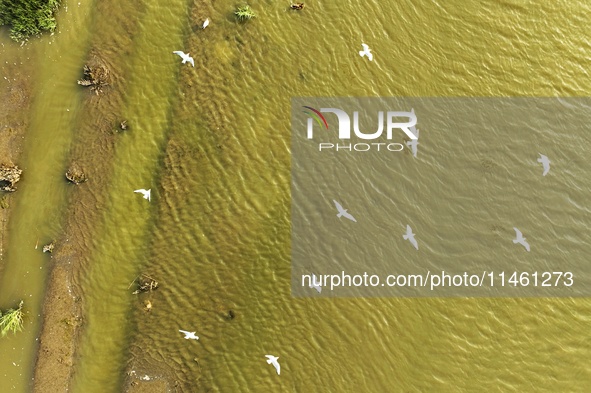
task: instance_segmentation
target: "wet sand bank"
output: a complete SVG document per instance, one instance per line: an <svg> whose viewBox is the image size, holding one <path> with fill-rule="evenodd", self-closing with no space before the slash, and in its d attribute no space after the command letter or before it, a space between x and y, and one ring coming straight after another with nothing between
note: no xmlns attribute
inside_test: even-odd
<svg viewBox="0 0 591 393"><path fill-rule="evenodd" d="M51 260L50 270L45 298L43 304L42 325L35 371L34 392L54 392L68 387L72 376L76 345L80 329L84 325L83 298L79 280L88 261L94 225L100 221L101 210L105 204L106 194L100 191L108 187L108 181L117 135L114 131L116 127L116 118L112 113L117 111L121 98L116 89L106 89L101 96L87 90L77 136L73 144L69 160L69 167L75 167L86 175L89 181L76 185L72 184L67 206L67 214L64 218L64 233L57 241ZM93 67L105 64L97 50L89 56L88 64ZM116 73L111 73L115 87L119 81Z"/></svg>
<svg viewBox="0 0 591 393"><path fill-rule="evenodd" d="M5 86L0 91L0 135L0 165L17 165L23 149L24 140L29 123L27 114L31 106L32 99L31 95L32 83L31 76L22 72L22 66L11 63L0 64L0 73L5 78L1 83ZM13 194L8 192L0 192L0 274L2 274L3 266L3 256L8 246L8 221L10 216Z"/></svg>
<svg viewBox="0 0 591 393"><path fill-rule="evenodd" d="M120 114L125 95L126 55L131 49L133 35L139 22L138 18L129 18L126 12L119 12L113 21L111 30L98 32L94 35L86 64L93 68L103 68L108 70L108 83L98 95L89 88L80 87L83 103L78 119L78 124L65 171L72 168L82 171L88 180L78 185L70 184L71 190L68 197L67 212L64 218L64 232L57 242L51 260L51 270L43 303L42 326L35 369L34 392L39 393L62 391L71 387L78 344L84 327L84 290L81 286L81 280L89 266L89 257L93 246L92 241L93 233L99 228L104 210L108 204L107 193L112 172L117 140L125 136L124 132L133 132L133 124L128 131L120 130L120 124L123 119ZM93 12L97 15L102 15L105 8L112 7L111 2L97 4ZM83 64L80 64L80 74L72 76L72 84L83 77ZM135 5L139 13L141 5Z"/></svg>

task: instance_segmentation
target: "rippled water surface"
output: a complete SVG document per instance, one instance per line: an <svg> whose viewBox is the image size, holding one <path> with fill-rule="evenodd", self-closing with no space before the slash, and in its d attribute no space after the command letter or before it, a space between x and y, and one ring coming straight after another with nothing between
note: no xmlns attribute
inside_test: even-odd
<svg viewBox="0 0 591 393"><path fill-rule="evenodd" d="M81 279L87 314L72 388L76 393L121 391L126 371L168 381L180 391L196 392L279 391L295 392L476 391L586 391L591 386L588 299L295 299L290 294L290 98L300 96L587 96L591 88L586 69L590 40L586 27L590 9L582 1L539 5L524 1L500 2L308 2L302 12L290 11L286 2L252 2L257 18L238 25L231 14L236 4L226 0L214 3L185 1L112 2L69 4L60 11L60 32L18 49L3 36L0 59L30 55L47 61L46 68L31 70L38 77L23 165L29 172L18 192L10 230L11 241L0 283L0 306L32 294L25 333L0 341L0 391L25 392L30 379L44 277L42 256L33 249L39 228L55 237L61 232L54 219L65 214L65 185L49 179L61 176L76 129L86 121L78 109L86 98L74 84L91 46L104 48L99 54L121 78L111 88L125 90L118 115L129 120L130 130L117 139L105 205L91 233L81 233L93 246ZM449 164L458 154L490 171L487 158L459 143L447 145ZM141 273L156 278L161 288L149 294L131 295L130 283ZM584 152L589 136L570 137L568 150ZM188 51L195 59L195 68L182 64L172 50ZM585 180L588 167L574 162L568 176ZM265 354L280 356L281 377L265 361ZM374 62L358 57L362 41L373 49ZM457 209L477 209L478 198L462 200ZM178 329L196 331L200 341L183 340ZM152 188L151 203L132 191L139 188ZM588 213L588 201L581 197L575 203ZM208 16L212 22L206 30L197 28ZM483 183L481 193L486 195L494 183ZM421 198L438 193L436 183ZM142 309L147 299L153 304L150 313ZM590 190L589 180L578 183L583 190ZM580 221L590 225L589 216L581 213ZM126 22L111 25L123 13ZM437 147L425 144L424 155ZM588 244L588 234L576 238Z"/></svg>

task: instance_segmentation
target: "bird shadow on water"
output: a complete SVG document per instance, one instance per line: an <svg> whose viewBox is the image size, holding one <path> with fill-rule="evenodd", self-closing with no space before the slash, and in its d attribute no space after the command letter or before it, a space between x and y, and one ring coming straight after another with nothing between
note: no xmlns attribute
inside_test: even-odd
<svg viewBox="0 0 591 393"><path fill-rule="evenodd" d="M507 229L506 226L504 226L498 223L494 223L489 225L490 230L495 236L502 237L504 233L505 233Z"/></svg>
<svg viewBox="0 0 591 393"><path fill-rule="evenodd" d="M197 24L193 23L191 23L191 29L192 33L198 33L204 30L205 29L201 26Z"/></svg>
<svg viewBox="0 0 591 393"><path fill-rule="evenodd" d="M491 188L497 187L506 182L506 177L502 177L506 174L503 167L496 162L496 161L489 158L481 158L476 168L477 174L477 180L482 184L481 186L486 195L486 200L491 202Z"/></svg>
<svg viewBox="0 0 591 393"><path fill-rule="evenodd" d="M481 158L479 162L479 169L481 173L482 174L486 176L486 175L490 175L494 174L498 172L499 166L496 162L488 158Z"/></svg>
<svg viewBox="0 0 591 393"><path fill-rule="evenodd" d="M301 82L305 82L307 81L307 77L303 70L299 70L298 77L299 75L299 81Z"/></svg>

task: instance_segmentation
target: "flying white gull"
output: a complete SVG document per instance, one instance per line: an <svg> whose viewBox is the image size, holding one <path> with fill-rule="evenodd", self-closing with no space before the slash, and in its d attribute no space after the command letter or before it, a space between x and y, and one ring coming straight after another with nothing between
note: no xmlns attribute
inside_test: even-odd
<svg viewBox="0 0 591 393"><path fill-rule="evenodd" d="M134 193L141 193L143 196L143 198L148 200L149 202L151 199L151 189L146 190L144 189L137 189L139 190L134 190Z"/></svg>
<svg viewBox="0 0 591 393"><path fill-rule="evenodd" d="M209 25L210 22L208 17L204 22L202 26L203 30L204 29Z"/></svg>
<svg viewBox="0 0 591 393"><path fill-rule="evenodd" d="M414 157L418 156L417 155L417 147L419 143L418 141L419 131L419 130L413 127L410 128L410 129L417 138L418 139L407 141L406 144L411 150Z"/></svg>
<svg viewBox="0 0 591 393"><path fill-rule="evenodd" d="M359 55L362 57L366 55L371 62L373 59L373 55L371 52L370 48L364 43L362 43L362 45L364 49L363 51L359 51Z"/></svg>
<svg viewBox="0 0 591 393"><path fill-rule="evenodd" d="M542 163L544 171L543 174L544 177L549 171L550 169L550 161L547 156L543 155L540 153L539 152L540 158L537 159L537 163L538 162Z"/></svg>
<svg viewBox="0 0 591 393"><path fill-rule="evenodd" d="M335 200L333 200L337 209L339 212L337 215L337 217L339 217L343 216L348 219L353 221L356 222L356 220L351 214L347 212L347 209L345 209Z"/></svg>
<svg viewBox="0 0 591 393"><path fill-rule="evenodd" d="M319 293L321 293L322 288L318 279L317 281L317 277L314 273L312 276L311 282L309 287L312 288L317 289L315 290Z"/></svg>
<svg viewBox="0 0 591 393"><path fill-rule="evenodd" d="M530 251L530 245L527 243L526 238L524 238L520 230L519 231L516 227L512 228L515 230L516 234L516 239L513 240L513 243L523 245L528 252Z"/></svg>
<svg viewBox="0 0 591 393"><path fill-rule="evenodd" d="M187 62L191 63L191 64L194 68L194 61L192 57L190 57L188 53L186 55L184 52L180 51L174 51L173 53L178 55L183 59L182 64L186 63Z"/></svg>
<svg viewBox="0 0 591 393"><path fill-rule="evenodd" d="M188 339L200 340L199 339L199 337L194 334L197 332L190 332L182 330L178 330L186 336L183 338Z"/></svg>
<svg viewBox="0 0 591 393"><path fill-rule="evenodd" d="M403 239L408 240L409 240L414 247L418 250L418 245L417 241L414 236L415 236L412 232L411 226L407 225L406 229L406 233L407 234L403 235Z"/></svg>
<svg viewBox="0 0 591 393"><path fill-rule="evenodd" d="M279 358L271 355L265 355L267 358L267 362L268 364L272 364L275 368L277 372L278 375L280 375L280 366L277 360Z"/></svg>

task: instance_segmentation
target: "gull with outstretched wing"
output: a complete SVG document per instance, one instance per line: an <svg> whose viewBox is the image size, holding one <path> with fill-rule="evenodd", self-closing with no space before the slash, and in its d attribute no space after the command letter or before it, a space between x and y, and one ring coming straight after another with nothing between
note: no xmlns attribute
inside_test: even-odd
<svg viewBox="0 0 591 393"><path fill-rule="evenodd" d="M194 68L194 60L190 55L189 57L189 53L185 54L184 52L180 51L174 51L173 54L175 54L179 55L182 59L182 64L189 62Z"/></svg>
<svg viewBox="0 0 591 393"><path fill-rule="evenodd" d="M406 142L406 145L410 148L412 153L414 157L417 157L417 147L419 143L418 140L419 134L419 130L414 127L411 127L410 130L417 138L418 139L410 139L412 140Z"/></svg>
<svg viewBox="0 0 591 393"><path fill-rule="evenodd" d="M544 171L543 172L543 176L546 176L548 173L550 169L550 161L547 156L543 155L540 153L539 152L540 158L537 159L537 162L541 163L543 167Z"/></svg>
<svg viewBox="0 0 591 393"><path fill-rule="evenodd" d="M151 199L151 189L145 190L147 189L137 189L139 190L134 190L134 193L139 193L143 195L143 198L148 200L149 202Z"/></svg>
<svg viewBox="0 0 591 393"><path fill-rule="evenodd" d="M344 217L354 222L356 222L356 219L349 213L348 213L347 209L345 209L335 200L333 200L334 203L338 211L337 217Z"/></svg>
<svg viewBox="0 0 591 393"><path fill-rule="evenodd" d="M407 225L406 230L406 234L403 235L403 239L408 240L409 240L416 250L418 250L418 243L416 239L415 238L415 234L413 234L412 230L410 226L411 225Z"/></svg>
<svg viewBox="0 0 591 393"><path fill-rule="evenodd" d="M321 293L322 288L320 280L317 280L317 276L314 274L312 274L311 282L309 286L309 287L314 289L319 293Z"/></svg>
<svg viewBox="0 0 591 393"><path fill-rule="evenodd" d="M195 333L197 332L190 332L182 330L178 330L186 336L183 338L188 339L200 340L199 339L199 338Z"/></svg>
<svg viewBox="0 0 591 393"><path fill-rule="evenodd" d="M529 252L530 250L530 246L525 237L523 237L523 235L521 231L515 227L513 229L515 230L516 234L516 239L513 240L514 245L515 244L519 244L523 245L525 249Z"/></svg>
<svg viewBox="0 0 591 393"><path fill-rule="evenodd" d="M280 366L277 360L279 358L271 355L265 355L267 358L267 362L268 364L272 364L275 368L277 372L278 375L280 375Z"/></svg>
<svg viewBox="0 0 591 393"><path fill-rule="evenodd" d="M370 61L373 61L373 55L371 52L371 48L370 50L369 46L364 43L362 43L362 45L364 49L363 51L359 51L359 55L362 56L360 57L367 56Z"/></svg>

